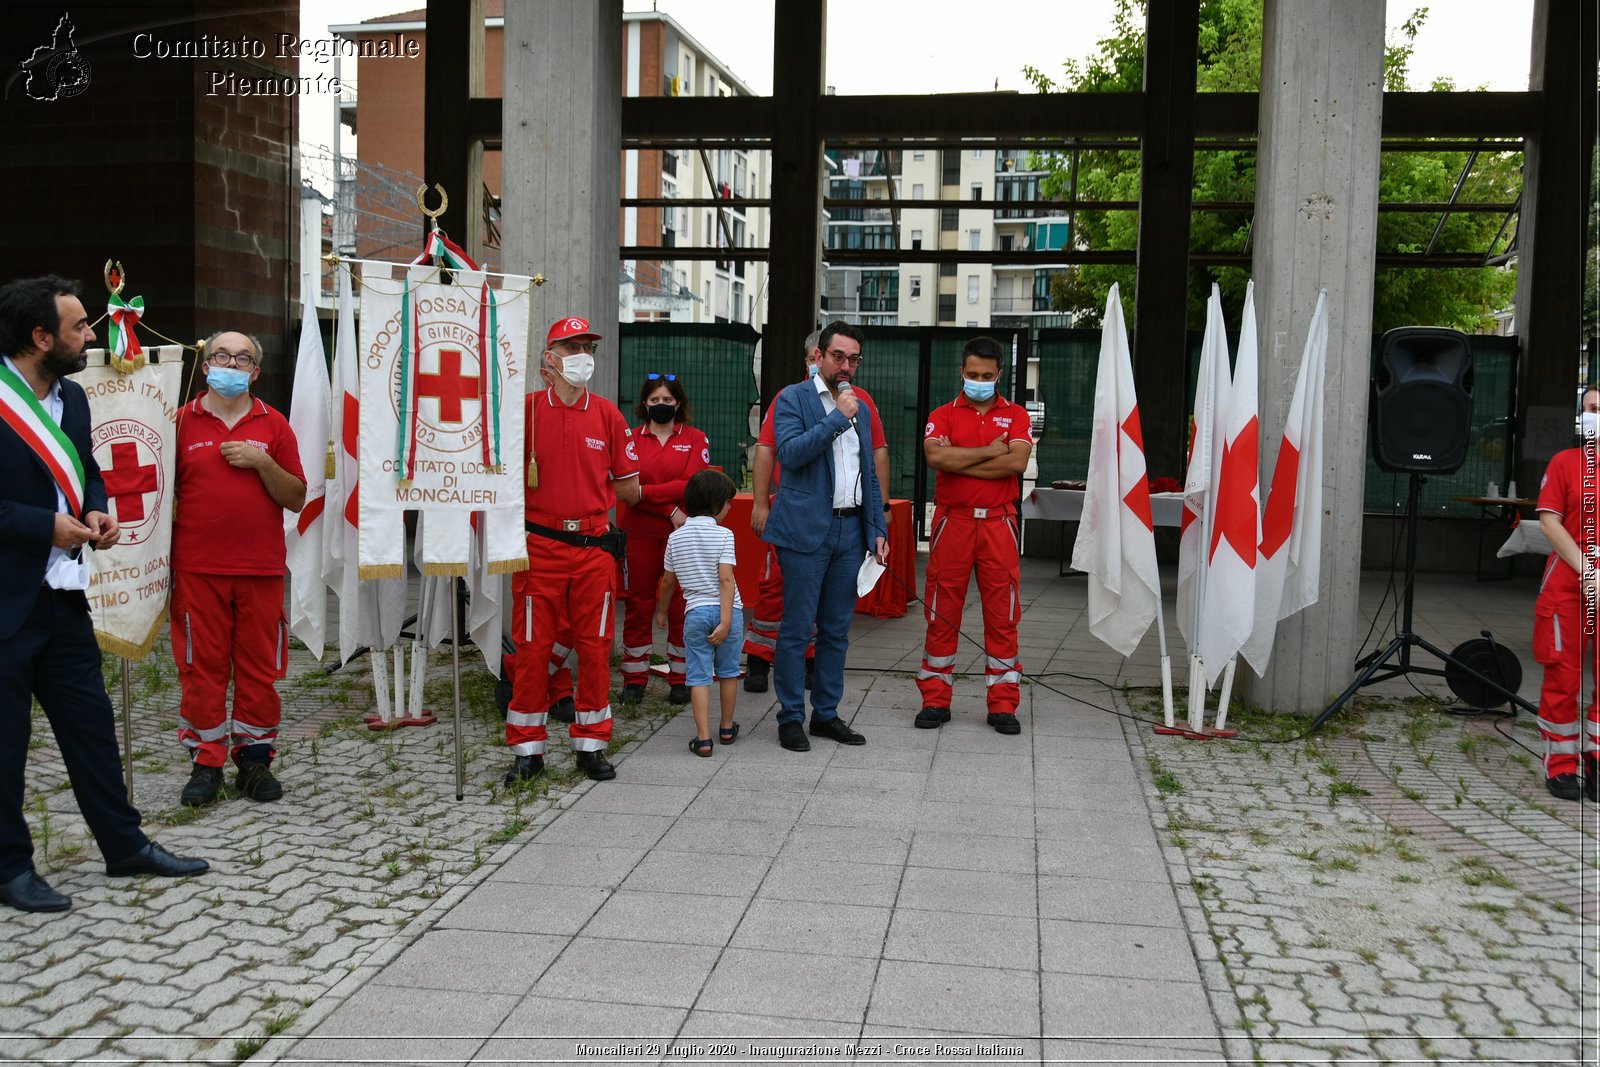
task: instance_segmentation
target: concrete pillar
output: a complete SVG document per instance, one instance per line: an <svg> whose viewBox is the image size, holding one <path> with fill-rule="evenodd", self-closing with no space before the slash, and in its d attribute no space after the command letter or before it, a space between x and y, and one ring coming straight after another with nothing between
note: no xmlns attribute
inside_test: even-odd
<svg viewBox="0 0 1600 1067"><path fill-rule="evenodd" d="M618 369L619 238L622 14L621 0L508 0L505 15L505 80L503 132L502 270L514 273L545 273L549 283L535 290L536 312L531 321L530 359L537 356L550 321L567 314L585 317L602 337L592 389L607 398L616 396Z"/></svg>
<svg viewBox="0 0 1600 1067"><path fill-rule="evenodd" d="M1265 0L1253 269L1261 349L1260 392L1263 487L1269 483L1318 289L1327 288L1330 319L1325 418L1321 592L1318 604L1280 624L1267 676L1249 687L1252 701L1277 711L1315 713L1350 683L1357 646L1358 603L1375 262L1383 77L1384 0Z"/></svg>

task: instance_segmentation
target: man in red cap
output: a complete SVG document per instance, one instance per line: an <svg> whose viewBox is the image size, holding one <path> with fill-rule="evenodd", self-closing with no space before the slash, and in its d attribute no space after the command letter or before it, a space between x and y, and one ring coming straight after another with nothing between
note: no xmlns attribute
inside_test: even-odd
<svg viewBox="0 0 1600 1067"><path fill-rule="evenodd" d="M610 664L616 608L616 563L623 550L621 537L610 527L608 514L619 499L631 505L640 499L637 456L626 420L614 404L588 390L599 335L581 317L567 316L551 325L539 363L549 387L526 398L527 480L525 515L530 567L514 576L514 685L505 729L515 760L505 779L508 785L537 776L544 770L552 658L559 640L569 629L578 664L574 721L568 732L579 768L594 780L612 780L616 771L604 756L612 735Z"/></svg>

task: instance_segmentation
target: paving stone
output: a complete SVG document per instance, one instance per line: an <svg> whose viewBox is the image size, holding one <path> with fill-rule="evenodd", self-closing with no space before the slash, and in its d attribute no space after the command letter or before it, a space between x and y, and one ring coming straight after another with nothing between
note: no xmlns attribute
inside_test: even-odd
<svg viewBox="0 0 1600 1067"><path fill-rule="evenodd" d="M766 873L755 895L764 898L797 901L809 906L834 901L870 906L887 906L893 904L900 885L902 870L896 866L838 860L830 861L780 854Z"/></svg>
<svg viewBox="0 0 1600 1067"><path fill-rule="evenodd" d="M1040 985L1037 971L889 960L885 959L879 968L866 1020L868 1030L880 1026L938 1029L937 1023L956 1014L970 1032L1025 1037L1039 1037Z"/></svg>
<svg viewBox="0 0 1600 1067"><path fill-rule="evenodd" d="M385 968L377 983L388 985L445 990L524 994L566 946L569 939L556 936L452 929L430 930ZM483 965L492 958L494 966Z"/></svg>
<svg viewBox="0 0 1600 1067"><path fill-rule="evenodd" d="M713 947L618 940L584 935L573 940L533 987L537 996L570 999L610 1001L626 996L631 1002L687 1009L693 1002L719 954Z"/></svg>
<svg viewBox="0 0 1600 1067"><path fill-rule="evenodd" d="M742 908L728 897L692 893L635 891L624 888L611 895L583 930L586 935L622 939L715 946L719 947L727 943L741 917Z"/></svg>
<svg viewBox="0 0 1600 1067"><path fill-rule="evenodd" d="M908 863L915 866L1007 873L1032 874L1035 869L1035 851L1033 843L1023 838L1010 838L985 835L944 833L928 830L918 830L914 837Z"/></svg>
<svg viewBox="0 0 1600 1067"><path fill-rule="evenodd" d="M945 964L1036 971L1040 962L1038 922L1033 918L995 915L964 915L954 922L946 914L902 908L895 912L883 950L883 958Z"/></svg>
<svg viewBox="0 0 1600 1067"><path fill-rule="evenodd" d="M830 902L826 903L758 898L751 902L741 918L729 944L736 948L842 956L858 956L875 959L882 953L891 913L890 908Z"/></svg>
<svg viewBox="0 0 1600 1067"><path fill-rule="evenodd" d="M620 847L596 847L599 843L580 845L551 844L538 841L523 848L490 877L490 882L522 882L538 884L614 888L634 869L645 853L645 849ZM522 892L508 887L504 891L509 893Z"/></svg>
<svg viewBox="0 0 1600 1067"><path fill-rule="evenodd" d="M688 1013L686 1009L622 1003L587 1002L549 997L530 996L523 998L476 1053L477 1062L568 1062L582 1058L608 1063L659 1063L673 1035L677 1033ZM621 1054L609 1050L625 1045L640 1047L639 1054ZM580 1045L603 1051L579 1057ZM642 1046L646 1045L655 1046L647 1055Z"/></svg>
<svg viewBox="0 0 1600 1067"><path fill-rule="evenodd" d="M1184 931L1161 927L1043 919L1038 923L1042 940L1040 959L1043 970L1175 981L1198 980L1187 935Z"/></svg>
<svg viewBox="0 0 1600 1067"><path fill-rule="evenodd" d="M940 912L1007 915L1031 918L1037 916L1037 891L1032 877L1025 875L910 867L906 869L897 906Z"/></svg>
<svg viewBox="0 0 1600 1067"><path fill-rule="evenodd" d="M698 1001L734 1013L758 1014L757 1008L782 1004L793 1019L857 1023L864 1017L878 964L874 959L730 948L722 953Z"/></svg>

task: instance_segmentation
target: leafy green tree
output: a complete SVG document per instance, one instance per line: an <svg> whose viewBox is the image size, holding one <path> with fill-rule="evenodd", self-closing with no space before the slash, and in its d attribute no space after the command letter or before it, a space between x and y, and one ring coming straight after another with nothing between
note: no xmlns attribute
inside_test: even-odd
<svg viewBox="0 0 1600 1067"><path fill-rule="evenodd" d="M1429 324L1476 330L1491 324L1494 312L1510 305L1516 276L1510 267L1388 268L1377 271L1373 327L1378 332L1396 325ZM1262 0L1200 0L1197 81L1199 91L1259 92L1263 22ZM1023 72L1038 92L1138 92L1144 81L1144 0L1118 0L1112 32L1088 58L1065 61L1060 79L1028 66ZM1454 212L1441 227L1436 213L1384 212L1378 217L1378 250L1419 254L1432 244L1434 252L1504 252L1514 233L1502 214ZM1042 197L1089 201L1138 200L1140 155L1134 150L1093 150L1080 153L1075 164L1069 153L1040 154L1033 165L1049 172L1040 185ZM1448 200L1469 160L1468 152L1384 152L1380 162L1380 200L1387 202L1440 202ZM1134 314L1135 272L1131 266L1093 264L1070 267L1051 281L1054 308L1071 312L1081 325L1098 325L1110 284L1120 282L1127 314ZM1256 154L1253 150L1214 149L1196 144L1193 196L1196 201L1254 202ZM1457 198L1464 202L1513 203L1521 187L1520 153L1479 153ZM1197 251L1242 252L1247 248L1253 211L1196 211L1191 224L1191 248ZM1137 212L1079 209L1074 237L1078 248L1131 249L1137 244ZM1238 318L1249 271L1237 268L1192 269L1187 321L1199 329L1212 282L1218 283L1229 318ZM1398 39L1386 46L1385 89L1408 90L1408 65L1428 10L1421 7L1403 25ZM1448 79L1433 83L1433 91L1453 91Z"/></svg>

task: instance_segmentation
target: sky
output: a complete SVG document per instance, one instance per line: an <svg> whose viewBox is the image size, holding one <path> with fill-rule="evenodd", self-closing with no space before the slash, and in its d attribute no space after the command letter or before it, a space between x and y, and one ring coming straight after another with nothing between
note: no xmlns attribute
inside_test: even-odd
<svg viewBox="0 0 1600 1067"><path fill-rule="evenodd" d="M829 6L827 81L838 94L927 93L1027 89L1022 69L1030 64L1054 76L1065 59L1086 57L1112 27L1113 0L879 0L836 0ZM1425 87L1437 76L1452 76L1460 87L1516 91L1526 89L1531 33L1531 0L1388 0L1386 19L1389 39L1414 9L1425 4L1429 11L1412 62L1412 84ZM668 14L758 94L771 93L773 0L624 0L625 10L659 10ZM327 37L327 27L423 6L423 0L303 0L302 37ZM330 96L302 97L303 141L314 145L331 143L333 106ZM308 65L301 73L318 73Z"/></svg>

